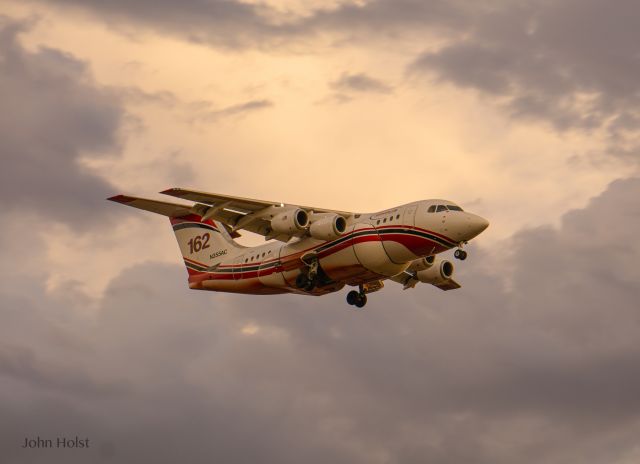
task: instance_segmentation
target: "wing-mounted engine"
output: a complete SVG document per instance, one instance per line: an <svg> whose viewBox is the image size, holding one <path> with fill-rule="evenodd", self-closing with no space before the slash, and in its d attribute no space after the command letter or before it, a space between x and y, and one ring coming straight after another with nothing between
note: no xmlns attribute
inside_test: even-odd
<svg viewBox="0 0 640 464"><path fill-rule="evenodd" d="M232 234L240 230L244 230L264 236L266 240L275 239L286 243L293 237L301 237L306 234L311 234L308 230L312 217L321 216L317 219L322 222L314 227L314 232L319 236L330 236L335 225L338 231L342 228L342 218L347 218L353 216L350 212L261 200L252 199L179 188L170 188L160 193L196 202L192 207L195 213L206 219L213 219L228 226ZM332 225L324 223L324 215L339 218L334 220Z"/></svg>
<svg viewBox="0 0 640 464"><path fill-rule="evenodd" d="M420 282L439 286L452 279L454 271L454 266L451 262L447 260L435 259L432 265L425 269L418 271L415 276Z"/></svg>
<svg viewBox="0 0 640 464"><path fill-rule="evenodd" d="M347 223L346 219L339 215L331 213L319 213L321 214L314 213L311 217L311 224L309 228L309 234L314 238L321 240L333 240L341 236L346 231Z"/></svg>
<svg viewBox="0 0 640 464"><path fill-rule="evenodd" d="M306 229L309 223L309 218L308 213L304 210L299 208L282 211L273 216L270 221L270 226L274 237L282 235L292 236L297 235Z"/></svg>
<svg viewBox="0 0 640 464"><path fill-rule="evenodd" d="M412 262L406 271L391 278L391 279L404 285L404 289L413 288L419 282L430 284L435 286L443 290L450 290L460 288L460 285L453 279L454 269L454 265L449 261L433 256L418 259Z"/></svg>
<svg viewBox="0 0 640 464"><path fill-rule="evenodd" d="M408 272L416 272L425 270L431 268L434 264L436 259L437 258L433 255L413 260L407 269Z"/></svg>

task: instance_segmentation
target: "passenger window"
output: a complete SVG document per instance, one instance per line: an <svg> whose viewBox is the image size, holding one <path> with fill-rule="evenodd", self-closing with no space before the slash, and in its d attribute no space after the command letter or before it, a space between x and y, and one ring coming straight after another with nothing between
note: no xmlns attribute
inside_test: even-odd
<svg viewBox="0 0 640 464"><path fill-rule="evenodd" d="M436 211L436 205L432 205L428 208L427 212L432 213Z"/></svg>
<svg viewBox="0 0 640 464"><path fill-rule="evenodd" d="M390 216L389 221L392 221L393 220L393 216Z"/></svg>
<svg viewBox="0 0 640 464"><path fill-rule="evenodd" d="M396 219L399 219L400 215L398 213L396 216Z"/></svg>
<svg viewBox="0 0 640 464"><path fill-rule="evenodd" d="M387 218L384 218L383 221L383 223L386 223L387 222Z"/></svg>
<svg viewBox="0 0 640 464"><path fill-rule="evenodd" d="M263 259L265 257L265 253L263 251L262 255Z"/></svg>
<svg viewBox="0 0 640 464"><path fill-rule="evenodd" d="M446 211L447 209L447 207L443 205L439 205L438 204L436 212L437 211L438 212Z"/></svg>
<svg viewBox="0 0 640 464"><path fill-rule="evenodd" d="M246 258L245 261L246 264L248 262L248 258Z"/></svg>
<svg viewBox="0 0 640 464"><path fill-rule="evenodd" d="M380 220L377 220L376 224L378 224L376 225L380 224Z"/></svg>

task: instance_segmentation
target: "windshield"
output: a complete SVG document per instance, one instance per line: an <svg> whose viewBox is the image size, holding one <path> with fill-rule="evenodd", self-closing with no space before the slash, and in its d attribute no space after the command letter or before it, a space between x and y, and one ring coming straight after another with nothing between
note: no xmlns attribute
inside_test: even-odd
<svg viewBox="0 0 640 464"><path fill-rule="evenodd" d="M456 205L431 205L427 210L428 213L447 211L447 210L454 211L462 211L464 210L460 207Z"/></svg>

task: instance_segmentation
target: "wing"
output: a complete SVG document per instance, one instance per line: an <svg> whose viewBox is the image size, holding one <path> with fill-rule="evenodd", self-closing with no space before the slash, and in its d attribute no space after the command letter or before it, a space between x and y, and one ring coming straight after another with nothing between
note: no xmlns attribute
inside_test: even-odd
<svg viewBox="0 0 640 464"><path fill-rule="evenodd" d="M403 285L403 290L415 287L420 281L416 276L416 272L404 271L403 272L394 276L389 278L391 280L395 282L399 283ZM431 284L443 290L451 290L461 288L460 284L451 278L443 282L436 284Z"/></svg>
<svg viewBox="0 0 640 464"><path fill-rule="evenodd" d="M198 213L202 208L207 209L206 205L191 205L174 203L124 195L116 195L107 199L111 201L169 217L182 217ZM227 231L231 234L232 238L236 238L241 235L227 227Z"/></svg>
<svg viewBox="0 0 640 464"><path fill-rule="evenodd" d="M287 235L271 236L270 221L274 214L278 213L280 208L286 207L303 209L308 212L321 213L334 213L347 218L354 213L343 211L289 204L278 202L251 199L178 188L171 188L159 193L200 203L194 207L205 219L214 219L230 226L234 231L242 229L264 236L268 239L274 238L286 242L292 237Z"/></svg>

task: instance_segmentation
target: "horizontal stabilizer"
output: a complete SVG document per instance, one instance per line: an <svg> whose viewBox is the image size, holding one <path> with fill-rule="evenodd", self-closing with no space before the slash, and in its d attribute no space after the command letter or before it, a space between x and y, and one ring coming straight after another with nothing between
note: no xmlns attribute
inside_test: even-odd
<svg viewBox="0 0 640 464"><path fill-rule="evenodd" d="M118 195L108 198L108 200L136 208L152 212L169 217L181 217L186 216L192 213L190 205L180 204L129 196L123 195Z"/></svg>

